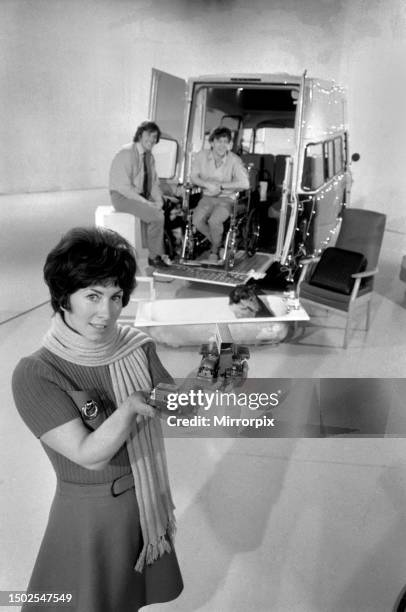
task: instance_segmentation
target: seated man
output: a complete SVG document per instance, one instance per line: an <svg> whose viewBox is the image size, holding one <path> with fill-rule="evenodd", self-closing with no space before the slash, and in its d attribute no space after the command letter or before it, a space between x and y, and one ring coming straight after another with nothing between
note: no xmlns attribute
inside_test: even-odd
<svg viewBox="0 0 406 612"><path fill-rule="evenodd" d="M152 150L155 144L159 142L161 131L155 122L144 121L137 129L132 143L125 145L115 156L111 165L109 183L111 200L116 211L130 213L139 218L147 225L147 245L149 252L148 264L158 267L167 267L170 263L164 252L163 238L164 234L164 214L162 210L163 201L153 155Z"/></svg>
<svg viewBox="0 0 406 612"><path fill-rule="evenodd" d="M224 222L231 214L233 202L232 196L235 191L249 189L248 173L240 158L229 150L232 137L230 129L223 127L218 127L210 134L209 141L211 145L211 150L203 150L196 154L192 164L191 179L192 183L203 188L203 194L193 214L193 222L197 229L211 241L211 253L208 260L214 263L218 261L218 254L221 244Z"/></svg>

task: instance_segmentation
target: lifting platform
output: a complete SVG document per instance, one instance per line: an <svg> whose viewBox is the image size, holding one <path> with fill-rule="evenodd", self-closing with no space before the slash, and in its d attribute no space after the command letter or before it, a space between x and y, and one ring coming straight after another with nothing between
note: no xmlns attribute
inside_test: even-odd
<svg viewBox="0 0 406 612"><path fill-rule="evenodd" d="M175 263L166 269L155 270L152 275L158 279L163 278L180 279L195 282L234 287L243 284L247 283L250 278L262 278L275 259L274 254L270 253L258 252L249 258L243 250L236 253L234 267L230 270L226 270L224 265L212 264L205 263L204 260L195 260L182 263Z"/></svg>

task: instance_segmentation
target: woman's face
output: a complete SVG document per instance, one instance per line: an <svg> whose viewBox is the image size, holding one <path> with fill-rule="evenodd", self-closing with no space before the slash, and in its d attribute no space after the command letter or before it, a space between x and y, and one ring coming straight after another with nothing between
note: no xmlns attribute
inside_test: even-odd
<svg viewBox="0 0 406 612"><path fill-rule="evenodd" d="M123 306L122 304L123 292L118 286L112 284L106 285L98 284L78 290L70 295L69 301L70 305L70 310L64 310L64 319L67 325L75 331L89 340L95 342L102 342L115 325Z"/></svg>

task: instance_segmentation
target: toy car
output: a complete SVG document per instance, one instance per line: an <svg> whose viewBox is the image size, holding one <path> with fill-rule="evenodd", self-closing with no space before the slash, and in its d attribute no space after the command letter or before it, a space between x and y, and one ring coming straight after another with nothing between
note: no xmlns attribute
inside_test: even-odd
<svg viewBox="0 0 406 612"><path fill-rule="evenodd" d="M219 354L208 353L204 354L202 360L198 369L197 378L208 380L213 380L217 379L218 375L219 363Z"/></svg>
<svg viewBox="0 0 406 612"><path fill-rule="evenodd" d="M151 390L150 395L148 399L148 403L152 406L159 410L167 409L168 394L173 393L178 393L178 389L177 385L173 384L163 383L158 383L158 385Z"/></svg>
<svg viewBox="0 0 406 612"><path fill-rule="evenodd" d="M250 356L249 350L247 346L234 344L222 343L220 346L220 354L216 346L212 346L206 344L202 345L200 352L203 356L198 371L197 378L208 380L215 380L220 376L228 380L233 379L238 379L244 376L245 372L245 364Z"/></svg>

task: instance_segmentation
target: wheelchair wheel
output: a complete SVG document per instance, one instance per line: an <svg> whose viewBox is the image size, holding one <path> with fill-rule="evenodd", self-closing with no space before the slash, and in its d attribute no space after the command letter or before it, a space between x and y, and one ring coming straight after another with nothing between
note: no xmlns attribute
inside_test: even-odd
<svg viewBox="0 0 406 612"><path fill-rule="evenodd" d="M184 232L181 251L181 259L188 261L189 260L193 259L194 255L195 247L195 243L193 234L191 230L190 226L187 225Z"/></svg>
<svg viewBox="0 0 406 612"><path fill-rule="evenodd" d="M195 250L194 248L194 244L193 240L189 240L186 245L184 259L188 261L194 259Z"/></svg>
<svg viewBox="0 0 406 612"><path fill-rule="evenodd" d="M176 254L174 246L173 239L169 231L165 229L164 234L164 249L166 254L170 259L174 259L174 258Z"/></svg>
<svg viewBox="0 0 406 612"><path fill-rule="evenodd" d="M244 246L246 254L251 258L257 251L260 233L260 225L259 212L255 208L250 211L248 215L243 235L244 239Z"/></svg>

